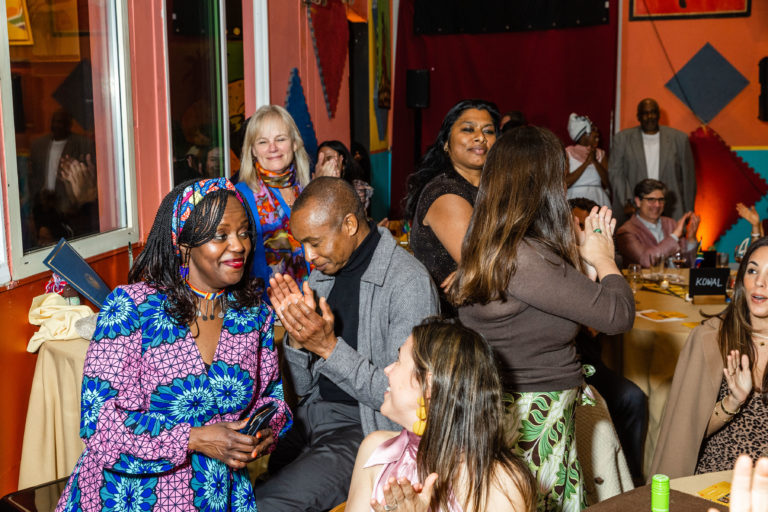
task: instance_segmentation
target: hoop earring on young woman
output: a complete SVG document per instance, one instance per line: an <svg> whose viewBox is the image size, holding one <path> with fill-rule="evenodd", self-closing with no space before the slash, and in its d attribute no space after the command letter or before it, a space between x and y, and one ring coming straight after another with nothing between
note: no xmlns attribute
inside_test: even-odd
<svg viewBox="0 0 768 512"><path fill-rule="evenodd" d="M418 398L418 402L417 417L420 419L414 423L412 428L414 433L419 436L421 436L425 433L427 415L425 403L423 396Z"/></svg>

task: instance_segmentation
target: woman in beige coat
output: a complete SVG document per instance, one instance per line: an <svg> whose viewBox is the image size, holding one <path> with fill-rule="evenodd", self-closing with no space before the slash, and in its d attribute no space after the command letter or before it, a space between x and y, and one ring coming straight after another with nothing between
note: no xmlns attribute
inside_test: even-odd
<svg viewBox="0 0 768 512"><path fill-rule="evenodd" d="M749 249L739 267L732 301L722 313L708 320L692 331L678 361L651 468L651 474L662 473L675 477L731 469L740 453L746 453L756 459L768 450L768 378L765 371L768 356L768 237L757 240Z"/></svg>

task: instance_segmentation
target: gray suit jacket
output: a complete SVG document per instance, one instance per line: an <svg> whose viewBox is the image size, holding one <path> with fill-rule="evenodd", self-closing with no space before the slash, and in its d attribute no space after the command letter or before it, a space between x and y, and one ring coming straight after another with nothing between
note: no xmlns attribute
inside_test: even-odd
<svg viewBox="0 0 768 512"><path fill-rule="evenodd" d="M679 219L685 212L693 210L696 191L695 169L692 151L686 134L670 127L660 126L659 180L665 184L668 190L663 214L674 219ZM620 131L613 139L609 164L609 174L613 191L613 204L614 214L620 223L626 220L623 214L624 206L628 200L632 200L635 185L648 177L641 128L639 126Z"/></svg>
<svg viewBox="0 0 768 512"><path fill-rule="evenodd" d="M324 375L359 402L362 429L366 435L374 430L397 430L401 428L379 413L388 381L383 369L397 359L397 351L412 331L424 318L438 313L439 307L437 292L425 267L397 244L388 229L378 228L381 237L368 268L362 276L360 287L357 351L339 337L331 356L326 360L308 352L285 345L287 362L298 396L308 396L309 402L320 399L318 381L320 374ZM321 297L327 297L334 285L334 278L314 269L309 278L310 287Z"/></svg>

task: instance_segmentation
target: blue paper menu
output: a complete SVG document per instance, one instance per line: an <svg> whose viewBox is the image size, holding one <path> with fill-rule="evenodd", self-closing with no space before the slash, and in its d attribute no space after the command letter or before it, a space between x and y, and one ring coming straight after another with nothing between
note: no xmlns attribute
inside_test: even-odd
<svg viewBox="0 0 768 512"><path fill-rule="evenodd" d="M72 287L100 309L103 302L111 291L95 271L69 243L63 237L43 261L46 266L59 275Z"/></svg>

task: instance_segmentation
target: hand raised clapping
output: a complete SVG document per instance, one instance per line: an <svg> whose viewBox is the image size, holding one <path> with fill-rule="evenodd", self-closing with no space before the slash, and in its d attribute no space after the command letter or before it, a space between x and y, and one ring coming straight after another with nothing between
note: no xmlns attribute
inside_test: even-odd
<svg viewBox="0 0 768 512"><path fill-rule="evenodd" d="M736 400L740 406L745 403L752 390L753 386L752 376L747 355L740 355L739 350L733 350L728 354L726 366L723 371L730 394L734 400Z"/></svg>
<svg viewBox="0 0 768 512"><path fill-rule="evenodd" d="M760 219L759 215L754 205L748 208L744 204L739 202L736 205L737 212L739 216L746 220L753 226L759 225Z"/></svg>
<svg viewBox="0 0 768 512"><path fill-rule="evenodd" d="M313 293L306 280L303 284L303 294L293 279L288 275L276 274L270 280L270 285L267 292L279 318L290 337L304 348L326 359L331 355L336 344L336 337L334 333L334 316L325 298L321 297L319 301L320 315L317 311L318 306Z"/></svg>
<svg viewBox="0 0 768 512"><path fill-rule="evenodd" d="M82 161L65 155L61 158L59 166L58 175L60 179L69 184L69 192L78 205L97 200L98 192L96 181L95 165L89 153Z"/></svg>
<svg viewBox="0 0 768 512"><path fill-rule="evenodd" d="M608 207L604 206L600 208L594 207L585 220L585 226L583 232L577 225L577 239L579 243L579 249L581 257L589 264L595 266L596 259L605 258L613 259L614 253L613 235L616 224L616 220L612 218L612 212Z"/></svg>
<svg viewBox="0 0 768 512"><path fill-rule="evenodd" d="M426 479L424 483L416 483L412 484L408 479L402 478L397 481L391 477L384 487L384 504L372 499L371 506L375 512L387 512L397 509L397 512L426 512L430 510L430 505L434 489L434 485L438 477L437 473L431 473Z"/></svg>
<svg viewBox="0 0 768 512"><path fill-rule="evenodd" d="M315 167L315 177L329 176L332 177L341 177L342 169L342 159L339 155L328 156L321 151L318 155L318 160Z"/></svg>

